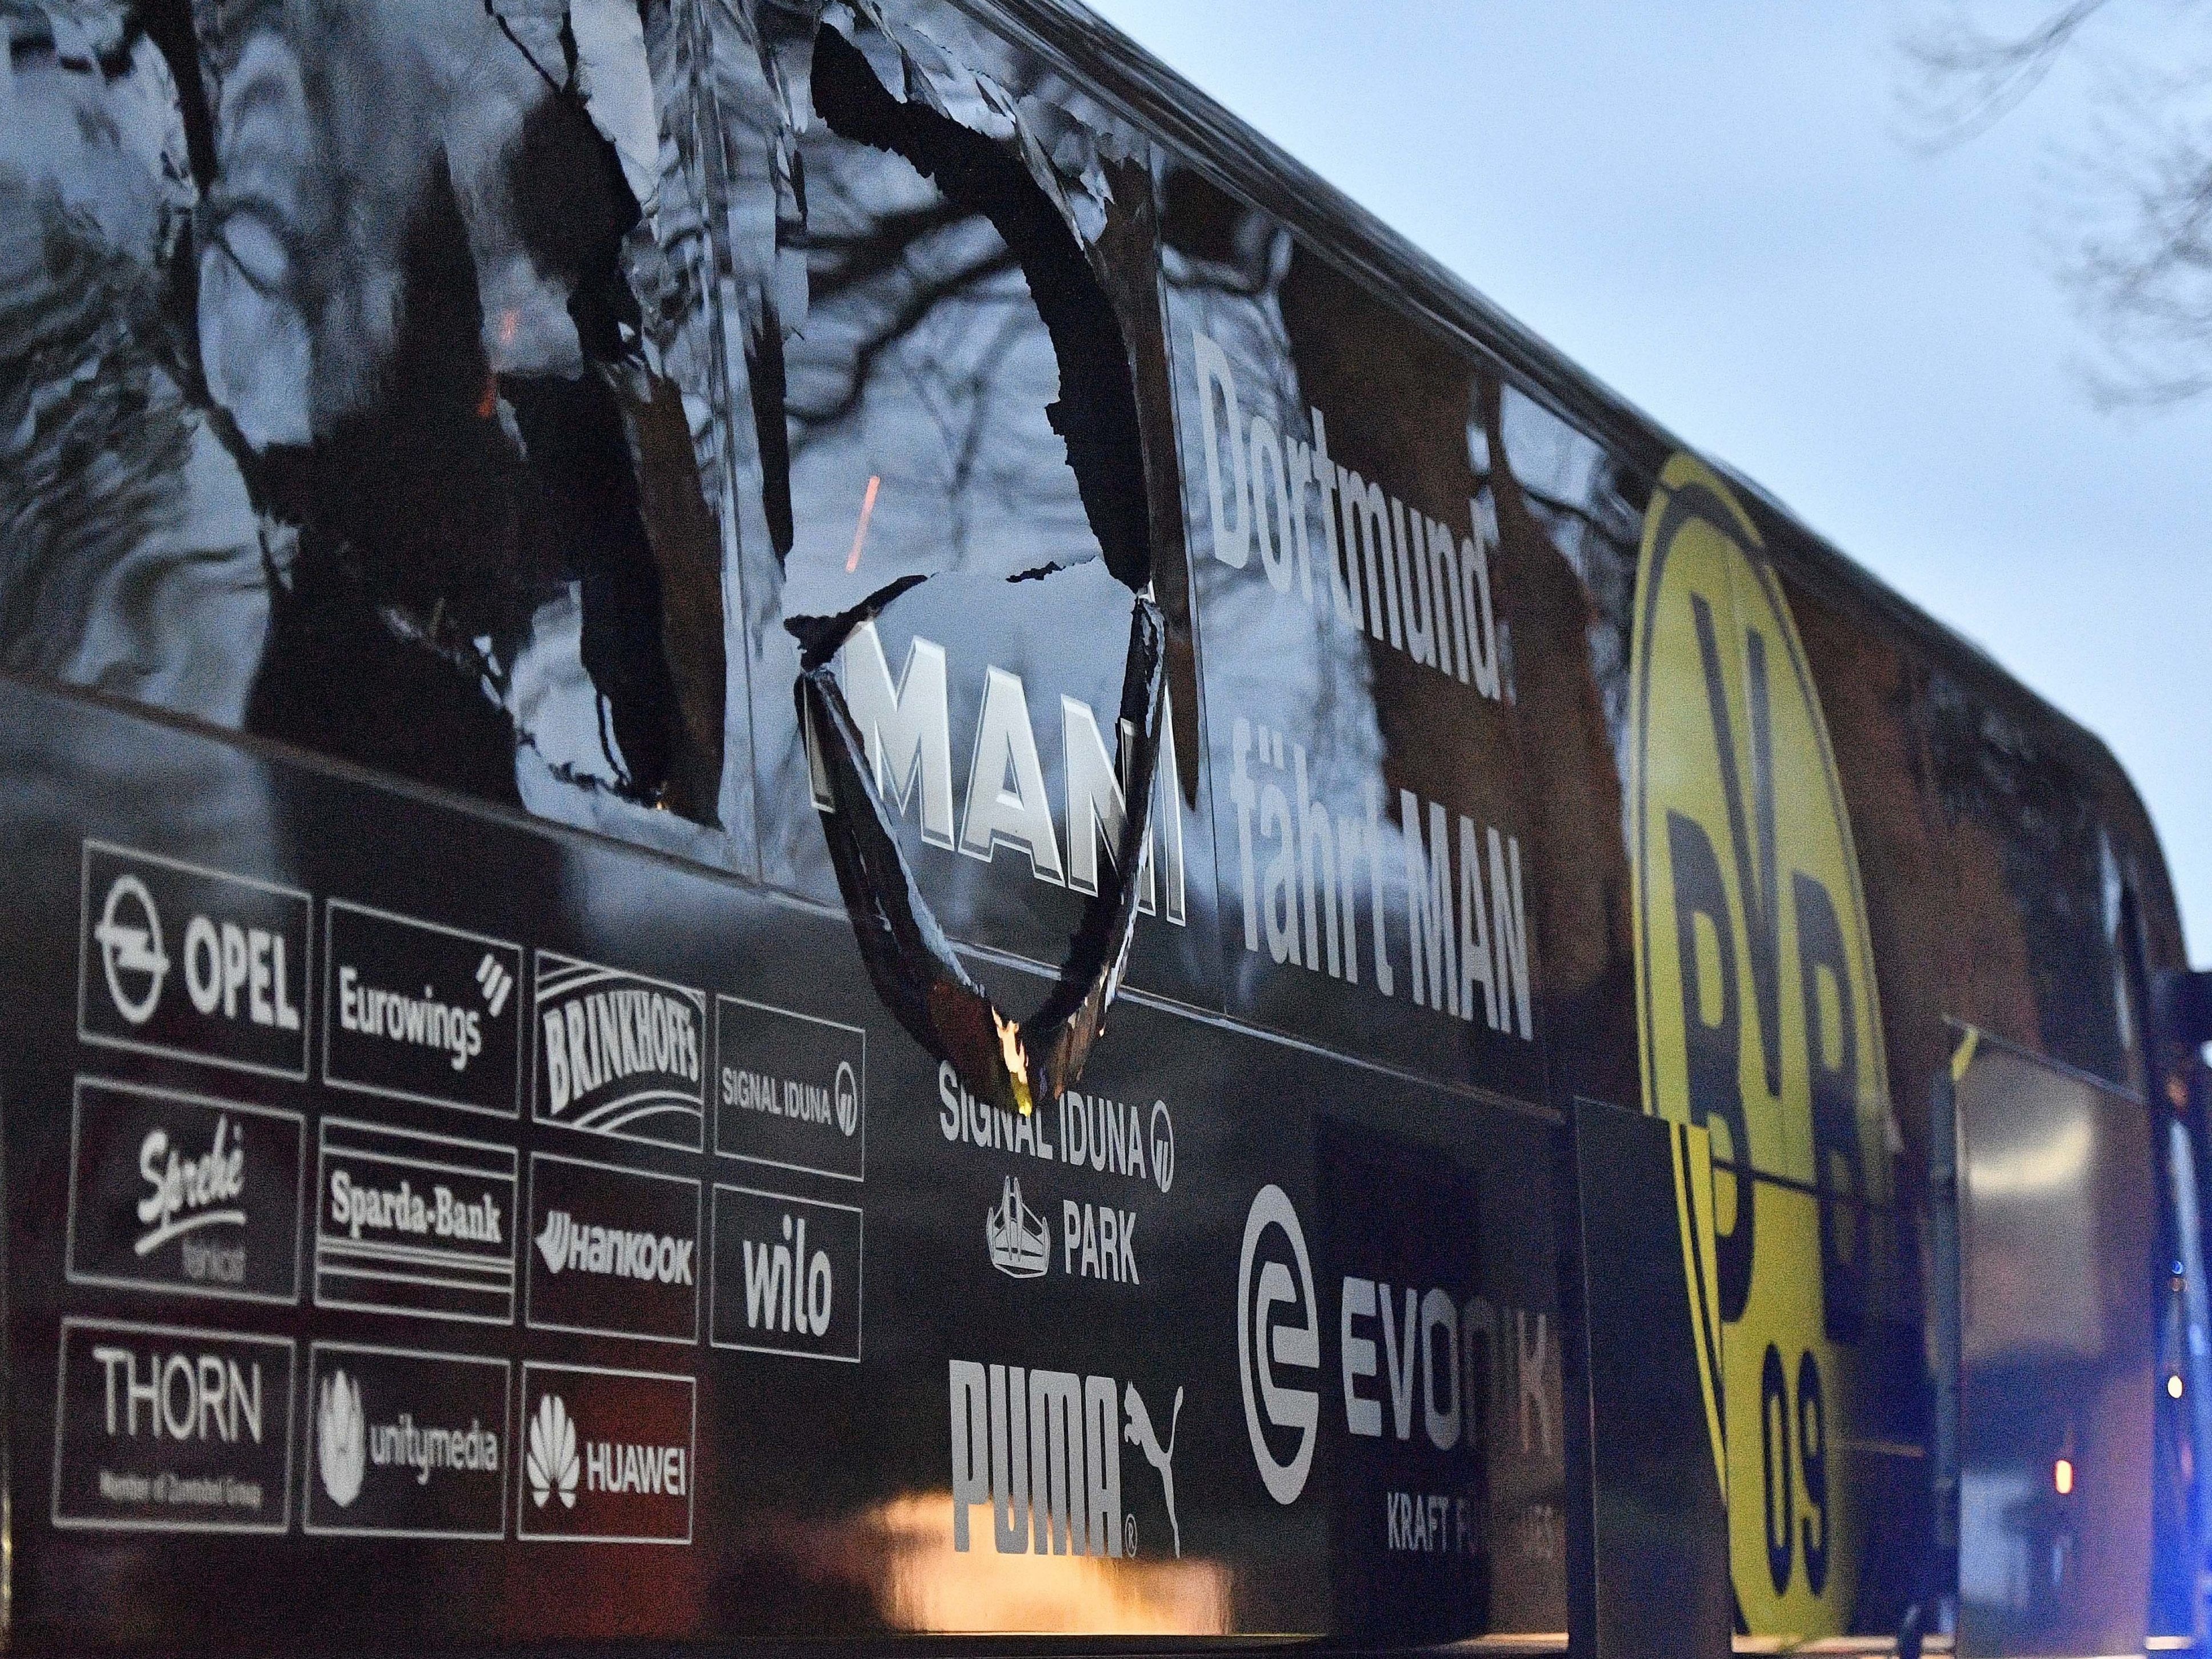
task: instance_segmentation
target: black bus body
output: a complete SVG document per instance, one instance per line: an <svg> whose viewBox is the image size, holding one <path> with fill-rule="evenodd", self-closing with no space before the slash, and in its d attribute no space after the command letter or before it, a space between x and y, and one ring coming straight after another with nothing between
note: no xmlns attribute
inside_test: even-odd
<svg viewBox="0 0 2212 1659"><path fill-rule="evenodd" d="M1929 1630L1980 1652L2117 1653L2197 1632L2207 1427L2196 1060L2153 992L2186 966L2172 892L2143 807L2104 747L1726 471L1682 447L1125 40L1054 0L8 1L0 115L0 878L7 1642L27 1650L360 1650L997 1637L1082 1650L1273 1638L1674 1651Z"/></svg>

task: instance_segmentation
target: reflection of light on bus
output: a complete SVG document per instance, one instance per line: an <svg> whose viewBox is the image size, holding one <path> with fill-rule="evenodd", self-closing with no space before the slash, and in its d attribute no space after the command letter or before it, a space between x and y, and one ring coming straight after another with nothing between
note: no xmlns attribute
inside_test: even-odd
<svg viewBox="0 0 2212 1659"><path fill-rule="evenodd" d="M1975 1160L1970 1173L1971 1189L1975 1199L2038 1198L2080 1183L2085 1178L2094 1147L2090 1125L2072 1121L2039 1143L2008 1148L2002 1156Z"/></svg>
<svg viewBox="0 0 2212 1659"><path fill-rule="evenodd" d="M2053 1483L2057 1492L2061 1496L2070 1495L2075 1483L2075 1468L2071 1460L2062 1457L2056 1461L2054 1467Z"/></svg>
<svg viewBox="0 0 2212 1659"><path fill-rule="evenodd" d="M986 1528L980 1549L956 1553L952 1544L952 1497L946 1492L896 1498L869 1512L862 1527L880 1533L890 1570L881 1580L882 1614L890 1626L915 1631L1020 1632L1079 1632L1103 1634L1227 1634L1231 1626L1230 1583L1225 1570L1215 1563L1169 1559L1115 1559L1083 1555L1000 1555L990 1548Z"/></svg>

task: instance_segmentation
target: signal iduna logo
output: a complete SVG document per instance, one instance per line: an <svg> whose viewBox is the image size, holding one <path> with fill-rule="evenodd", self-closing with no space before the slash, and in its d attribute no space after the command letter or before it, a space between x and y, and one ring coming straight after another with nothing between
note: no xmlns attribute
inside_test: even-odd
<svg viewBox="0 0 2212 1659"><path fill-rule="evenodd" d="M1852 1498L1863 1474L1850 1451L1861 1338L1874 1278L1868 1207L1889 1200L1887 1083L1872 956L1852 838L1819 700L1790 612L1752 522L1720 478L1692 458L1678 455L1664 469L1646 518L1634 606L1628 820L1634 878L1634 937L1645 1109L1709 1129L1714 1167L1712 1285L1702 1350L1723 1382L1708 1405L1730 1517L1733 1578L1750 1631L1820 1636L1846 1630L1856 1594L1861 1542Z"/></svg>

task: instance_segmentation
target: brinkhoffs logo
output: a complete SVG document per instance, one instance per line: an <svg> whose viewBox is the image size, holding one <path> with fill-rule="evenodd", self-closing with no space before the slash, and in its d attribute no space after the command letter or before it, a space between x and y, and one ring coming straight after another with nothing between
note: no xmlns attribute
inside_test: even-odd
<svg viewBox="0 0 2212 1659"><path fill-rule="evenodd" d="M542 951L535 979L537 1119L585 1131L697 1151L703 1146L704 1075L702 1048L705 1003L703 993Z"/></svg>

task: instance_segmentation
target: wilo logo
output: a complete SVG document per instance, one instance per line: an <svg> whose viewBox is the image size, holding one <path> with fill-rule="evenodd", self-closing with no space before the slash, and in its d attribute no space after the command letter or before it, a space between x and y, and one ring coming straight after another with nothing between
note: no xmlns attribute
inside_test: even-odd
<svg viewBox="0 0 2212 1659"><path fill-rule="evenodd" d="M170 965L166 955L158 910L143 882L137 875L127 873L118 876L108 889L94 937L100 947L106 984L117 1010L132 1026L143 1025L156 1008Z"/></svg>
<svg viewBox="0 0 2212 1659"><path fill-rule="evenodd" d="M317 1409L317 1467L325 1492L339 1508L349 1507L361 1493L367 1465L365 1418L359 1384L338 1369L322 1380Z"/></svg>
<svg viewBox="0 0 2212 1659"><path fill-rule="evenodd" d="M544 1396L528 1429L526 1473L532 1503L541 1510L556 1494L564 1509L574 1509L580 1472L575 1426L561 1396L550 1393Z"/></svg>
<svg viewBox="0 0 2212 1659"><path fill-rule="evenodd" d="M819 1336L828 1332L835 1295L834 1277L828 1253L819 1249L808 1253L805 1218L785 1214L781 1219L782 1243L756 1243L751 1239L742 1240L747 1326L752 1329Z"/></svg>
<svg viewBox="0 0 2212 1659"><path fill-rule="evenodd" d="M712 1340L716 1346L849 1362L859 1360L860 1347L863 1214L860 1209L769 1192L718 1186L714 1195L714 1272Z"/></svg>

